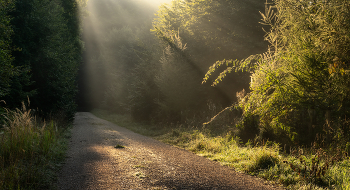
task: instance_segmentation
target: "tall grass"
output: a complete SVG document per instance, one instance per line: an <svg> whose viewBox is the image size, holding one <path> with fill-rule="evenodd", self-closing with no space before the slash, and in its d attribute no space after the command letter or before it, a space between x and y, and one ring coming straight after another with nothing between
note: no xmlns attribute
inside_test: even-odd
<svg viewBox="0 0 350 190"><path fill-rule="evenodd" d="M31 113L31 109L26 109L24 103L22 109L17 109L13 111L7 109L7 114L4 115L5 119L5 124L1 130L0 128L0 189L49 189L55 178L55 173L59 166L59 161L63 159L66 148L66 142L62 137L63 132L58 130L57 123L53 121L45 122L38 121Z"/></svg>

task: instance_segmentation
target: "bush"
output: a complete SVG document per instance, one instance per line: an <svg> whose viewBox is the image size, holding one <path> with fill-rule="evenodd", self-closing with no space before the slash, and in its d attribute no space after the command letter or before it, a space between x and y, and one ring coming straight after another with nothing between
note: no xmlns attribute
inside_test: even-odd
<svg viewBox="0 0 350 190"><path fill-rule="evenodd" d="M224 64L231 65L219 75L214 84L218 84L230 71L248 71L252 72L250 85L251 91L247 96L245 102L239 104L244 111L243 115L244 119L248 119L253 115L259 116L259 129L273 132L273 135L285 134L288 139L294 143L308 145L314 140L317 134L324 134L328 136L329 143L337 136L335 132L344 129L336 123L342 123L349 114L350 96L349 84L350 72L348 63L350 59L350 37L349 33L350 27L349 9L350 4L347 0L313 1L276 0L273 5L267 4L266 11L263 15L263 23L271 27L265 38L270 44L270 48L265 54L253 55L241 61L226 60L218 62L211 67L206 76L205 81L214 72L216 68Z"/></svg>

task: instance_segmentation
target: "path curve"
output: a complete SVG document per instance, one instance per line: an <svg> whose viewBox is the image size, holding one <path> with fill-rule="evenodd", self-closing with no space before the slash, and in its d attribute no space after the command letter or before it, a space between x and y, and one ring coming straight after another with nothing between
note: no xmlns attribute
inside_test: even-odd
<svg viewBox="0 0 350 190"><path fill-rule="evenodd" d="M72 129L72 136L70 141L70 145L65 163L60 173L57 185L59 190L89 190L108 189L112 190L133 189L204 189L216 189L220 190L225 189L233 190L264 189L283 189L266 184L263 180L250 176L236 172L228 167L222 166L218 163L196 155L185 150L168 145L147 137L143 136L99 118L90 113L84 112L80 112L75 115L74 125ZM125 148L114 148L117 144L125 146Z"/></svg>

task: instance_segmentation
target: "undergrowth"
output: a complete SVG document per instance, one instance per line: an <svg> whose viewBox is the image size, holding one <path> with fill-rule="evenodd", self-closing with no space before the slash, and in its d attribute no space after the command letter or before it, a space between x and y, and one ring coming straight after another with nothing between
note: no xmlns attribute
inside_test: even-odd
<svg viewBox="0 0 350 190"><path fill-rule="evenodd" d="M325 150L318 148L297 148L292 150L288 153L282 150L281 146L275 142L257 140L248 142L244 144L240 138L233 131L223 127L220 134L215 126L215 133L211 132L213 127L196 127L192 126L188 127L182 126L158 126L158 127L136 123L124 115L119 115L113 114L100 110L94 110L92 114L115 123L121 126L132 130L141 134L151 136L156 139L169 144L183 148L232 168L239 172L245 173L269 180L273 183L280 184L289 189L341 189L350 190L350 159L339 150Z"/></svg>
<svg viewBox="0 0 350 190"><path fill-rule="evenodd" d="M69 135L67 128L63 129L58 123L52 120L47 122L41 121L37 119L32 115L31 110L26 108L23 103L22 109L17 109L13 111L9 110L3 115L5 121L0 131L0 189L8 190L17 189L52 189L55 181L58 170L60 167L60 162L64 159L64 155L67 147L67 135Z"/></svg>

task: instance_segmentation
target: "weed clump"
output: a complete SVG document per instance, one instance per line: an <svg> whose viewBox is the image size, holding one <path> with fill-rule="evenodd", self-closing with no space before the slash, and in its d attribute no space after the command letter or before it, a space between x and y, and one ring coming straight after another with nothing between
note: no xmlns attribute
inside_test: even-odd
<svg viewBox="0 0 350 190"><path fill-rule="evenodd" d="M254 163L251 168L252 170L263 169L267 169L277 164L279 164L279 157L277 155L267 151L262 151L260 155L259 153L254 159Z"/></svg>
<svg viewBox="0 0 350 190"><path fill-rule="evenodd" d="M118 149L125 148L125 147L119 144L117 144L114 148Z"/></svg>
<svg viewBox="0 0 350 190"><path fill-rule="evenodd" d="M4 128L0 132L0 189L47 189L51 184L55 177L55 172L53 172L59 168L59 161L63 159L66 148L66 142L60 137L61 131L58 130L57 123L52 121L48 122L40 122L31 114L31 110L26 108L23 103L22 109L16 109L15 111L7 110L7 112L4 116L5 120Z"/></svg>

